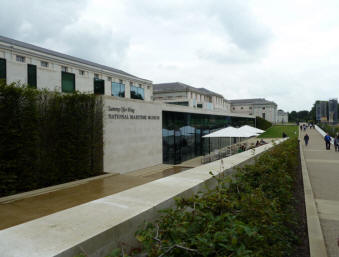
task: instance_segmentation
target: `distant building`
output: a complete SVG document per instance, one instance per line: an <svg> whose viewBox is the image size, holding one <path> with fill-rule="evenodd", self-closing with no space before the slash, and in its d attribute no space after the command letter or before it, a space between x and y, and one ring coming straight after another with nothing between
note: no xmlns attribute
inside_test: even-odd
<svg viewBox="0 0 339 257"><path fill-rule="evenodd" d="M8 84L14 82L20 82L28 85L33 88L55 90L65 93L77 91L135 99L150 101L152 100L152 81L140 78L130 74L124 71L58 52L2 36L0 36L0 79L5 80Z"/></svg>
<svg viewBox="0 0 339 257"><path fill-rule="evenodd" d="M336 99L330 99L328 102L328 108L329 116L328 114L329 120L327 120L331 123L337 123L338 121L338 100Z"/></svg>
<svg viewBox="0 0 339 257"><path fill-rule="evenodd" d="M288 121L288 113L283 111L284 110L279 109L277 112L277 123L287 123Z"/></svg>
<svg viewBox="0 0 339 257"><path fill-rule="evenodd" d="M273 123L277 123L277 105L275 102L269 101L263 98L257 98L253 99L246 99L230 100L231 106L231 112L244 114L258 116L267 120Z"/></svg>
<svg viewBox="0 0 339 257"><path fill-rule="evenodd" d="M316 101L315 110L316 108L316 120L317 122L328 123L337 123L338 121L338 100L336 99L331 99L328 101Z"/></svg>
<svg viewBox="0 0 339 257"><path fill-rule="evenodd" d="M230 113L230 102L226 100L223 96L207 89L203 88L199 88L193 87L183 83L177 82L172 82L170 83L153 84L153 97L154 101L160 101L168 104L172 104L186 106L194 108L198 108L210 110L217 110Z"/></svg>

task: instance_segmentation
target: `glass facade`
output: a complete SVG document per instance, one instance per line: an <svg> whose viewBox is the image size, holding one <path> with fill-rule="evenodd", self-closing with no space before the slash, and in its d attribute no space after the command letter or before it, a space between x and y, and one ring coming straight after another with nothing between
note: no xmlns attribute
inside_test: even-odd
<svg viewBox="0 0 339 257"><path fill-rule="evenodd" d="M144 89L140 87L136 87L131 85L130 87L131 93L131 98L133 99L137 99L144 100Z"/></svg>
<svg viewBox="0 0 339 257"><path fill-rule="evenodd" d="M125 85L121 83L112 82L112 96L123 97L125 97Z"/></svg>
<svg viewBox="0 0 339 257"><path fill-rule="evenodd" d="M230 126L238 127L245 125L255 126L255 119L251 118L234 117L213 115L197 114L173 112L163 111L162 119L163 118L162 136L163 140L163 163L173 164L177 164L201 155L207 154L230 144L230 138L202 138L202 136L213 132L219 129Z"/></svg>

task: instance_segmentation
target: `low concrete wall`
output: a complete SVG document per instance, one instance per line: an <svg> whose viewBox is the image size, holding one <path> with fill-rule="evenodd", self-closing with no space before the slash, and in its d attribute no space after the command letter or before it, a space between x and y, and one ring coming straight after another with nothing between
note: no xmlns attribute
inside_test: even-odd
<svg viewBox="0 0 339 257"><path fill-rule="evenodd" d="M319 132L321 136L325 137L327 133L319 127L320 126L315 125L315 129ZM331 144L334 144L334 139L335 138L331 137Z"/></svg>
<svg viewBox="0 0 339 257"><path fill-rule="evenodd" d="M16 226L0 231L0 252L2 256L21 257L45 257L49 256L72 257L82 252L89 256L105 256L113 249L120 246L121 242L127 242L131 246L135 244L134 234L139 225L145 220L153 220L159 215L158 210L173 206L175 196L187 197L205 188L205 185L213 185L214 181L209 174L210 170L215 174L225 173L229 174L233 172L235 167L252 161L257 156L271 148L274 144L270 143L257 148L254 153L251 150L223 159L224 164L221 168L221 160L204 165L167 177L103 198ZM282 138L275 143L283 142Z"/></svg>

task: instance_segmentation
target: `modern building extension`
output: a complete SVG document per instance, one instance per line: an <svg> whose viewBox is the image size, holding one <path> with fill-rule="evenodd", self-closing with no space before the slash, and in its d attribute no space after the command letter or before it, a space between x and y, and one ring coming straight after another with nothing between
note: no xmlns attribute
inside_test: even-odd
<svg viewBox="0 0 339 257"><path fill-rule="evenodd" d="M331 99L328 101L316 101L315 107L316 109L316 120L317 122L330 123L338 123L338 100L336 99Z"/></svg>
<svg viewBox="0 0 339 257"><path fill-rule="evenodd" d="M8 83L21 81L20 82L34 88L54 90L67 93L76 91L115 96L125 98L148 100L152 100L152 81L137 77L120 70L75 57L19 41L5 37L0 36L0 79L4 79Z"/></svg>
<svg viewBox="0 0 339 257"><path fill-rule="evenodd" d="M153 97L155 101L160 101L165 103L178 105L187 106L194 108L198 108L210 110L217 110L226 112L230 112L230 103L221 95L204 88L198 88L191 86L178 82L173 82L169 83L153 84Z"/></svg>
<svg viewBox="0 0 339 257"><path fill-rule="evenodd" d="M244 99L230 100L231 106L231 112L235 113L251 115L256 116L254 117L258 116L267 120L273 123L277 123L277 105L274 101L269 101L263 98L256 98L254 99Z"/></svg>

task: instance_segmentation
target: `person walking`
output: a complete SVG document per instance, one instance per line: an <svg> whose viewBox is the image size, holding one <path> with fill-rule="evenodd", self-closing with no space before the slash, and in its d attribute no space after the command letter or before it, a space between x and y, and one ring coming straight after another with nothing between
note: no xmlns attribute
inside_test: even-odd
<svg viewBox="0 0 339 257"><path fill-rule="evenodd" d="M327 133L324 138L326 146L326 150L330 150L331 138L328 133Z"/></svg>
<svg viewBox="0 0 339 257"><path fill-rule="evenodd" d="M309 137L307 133L306 134L304 137L305 145L307 146L309 141Z"/></svg>
<svg viewBox="0 0 339 257"><path fill-rule="evenodd" d="M339 136L337 133L336 136L334 138L334 147L336 152L339 151Z"/></svg>

